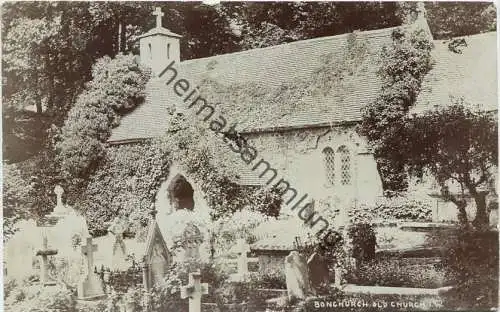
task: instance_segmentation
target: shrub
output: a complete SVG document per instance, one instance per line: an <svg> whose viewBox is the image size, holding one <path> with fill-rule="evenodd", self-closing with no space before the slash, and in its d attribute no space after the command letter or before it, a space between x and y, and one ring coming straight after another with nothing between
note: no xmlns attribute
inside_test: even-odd
<svg viewBox="0 0 500 312"><path fill-rule="evenodd" d="M282 270L276 269L270 269L265 272L253 275L250 282L257 288L272 289L286 289L286 278L285 274Z"/></svg>
<svg viewBox="0 0 500 312"><path fill-rule="evenodd" d="M446 299L446 305L452 308L463 308L472 309L498 307L498 280L499 274L498 267L499 263L498 250L498 232L492 231L488 232L457 232L455 236L443 242L447 242L443 262L447 274L447 278L455 285L454 289L449 293Z"/></svg>
<svg viewBox="0 0 500 312"><path fill-rule="evenodd" d="M374 229L370 224L366 223L358 223L349 227L347 234L352 241L352 257L360 261L365 261L374 259L375 257L376 238Z"/></svg>
<svg viewBox="0 0 500 312"><path fill-rule="evenodd" d="M36 312L40 311L49 312L71 312L76 311L76 299L74 293L63 286L59 285L48 287L42 287L38 284L34 285L25 285L22 287L17 287L11 291L5 302L5 308L7 311L18 312Z"/></svg>
<svg viewBox="0 0 500 312"><path fill-rule="evenodd" d="M432 204L429 198L419 198L410 194L402 195L390 197L385 197L377 203L373 210L373 216L384 220L389 219L416 221L430 221L432 218Z"/></svg>
<svg viewBox="0 0 500 312"><path fill-rule="evenodd" d="M346 278L350 284L351 283L366 286L408 287L425 288L437 288L443 286L444 278L444 274L432 264L427 264L409 265L403 261L405 259L397 260L384 259L364 263L359 266L356 271L349 272Z"/></svg>
<svg viewBox="0 0 500 312"><path fill-rule="evenodd" d="M74 106L69 112L68 117L61 131L56 147L59 152L58 158L65 173L74 178L86 178L93 169L96 162L104 156L104 143L110 135L110 129L118 124L119 116L138 105L144 100L145 94L144 90L150 75L149 71L137 64L133 56L119 54L113 59L107 56L100 59L93 65L92 72L93 79L88 85L86 90L79 95Z"/></svg>

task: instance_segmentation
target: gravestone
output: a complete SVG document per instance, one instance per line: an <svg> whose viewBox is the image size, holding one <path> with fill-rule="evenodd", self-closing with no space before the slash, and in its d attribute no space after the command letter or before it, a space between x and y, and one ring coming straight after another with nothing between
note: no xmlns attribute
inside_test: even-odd
<svg viewBox="0 0 500 312"><path fill-rule="evenodd" d="M123 238L123 234L127 229L128 225L128 221L123 217L119 215L113 222L107 230L114 235L114 242L112 252L112 256L111 269L116 270L122 271L127 269L129 265L126 259L127 255L126 251L126 247Z"/></svg>
<svg viewBox="0 0 500 312"><path fill-rule="evenodd" d="M301 255L296 251L292 251L285 259L285 267L286 285L289 299L295 298L298 299L304 299L310 292L310 286L308 270L307 263L305 257Z"/></svg>
<svg viewBox="0 0 500 312"><path fill-rule="evenodd" d="M36 256L41 256L42 260L40 266L40 280L42 284L42 285L46 286L51 285L56 285L55 281L54 281L50 279L48 269L49 271L49 262L48 257L54 255L58 253L56 249L49 249L48 247L47 236L43 234L42 242L43 240L42 247L42 248L36 252Z"/></svg>
<svg viewBox="0 0 500 312"><path fill-rule="evenodd" d="M314 252L310 257L307 262L309 273L311 285L312 289L316 291L320 290L323 287L329 285L329 269L327 263L327 259L323 256L316 252Z"/></svg>
<svg viewBox="0 0 500 312"><path fill-rule="evenodd" d="M101 297L105 295L101 281L97 274L94 271L94 263L93 254L97 249L97 245L92 244L92 237L87 237L85 245L81 246L81 250L86 259L87 267L87 273L83 280L79 282L77 291L78 293L78 299L87 300L96 299Z"/></svg>
<svg viewBox="0 0 500 312"><path fill-rule="evenodd" d="M189 312L201 312L201 299L202 295L208 294L208 283L201 283L201 274L198 270L198 272L190 273L189 276L189 281L188 285L181 287L181 299L189 298Z"/></svg>
<svg viewBox="0 0 500 312"><path fill-rule="evenodd" d="M171 256L157 222L153 219L152 223L150 224L144 252L143 265L143 283L146 289L150 289L157 283L163 280L171 262Z"/></svg>

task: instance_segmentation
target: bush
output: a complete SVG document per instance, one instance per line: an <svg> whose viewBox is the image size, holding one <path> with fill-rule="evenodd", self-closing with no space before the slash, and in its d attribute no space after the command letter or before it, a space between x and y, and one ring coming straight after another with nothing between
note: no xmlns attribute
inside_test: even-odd
<svg viewBox="0 0 500 312"><path fill-rule="evenodd" d="M5 310L13 312L36 312L40 311L49 312L71 312L76 311L76 298L73 292L67 289L66 287L59 285L48 287L42 287L38 284L33 285L25 285L22 287L17 287L11 291L5 301Z"/></svg>
<svg viewBox="0 0 500 312"><path fill-rule="evenodd" d="M419 198L410 194L402 195L390 197L384 197L381 201L377 203L373 211L374 218L387 219L392 219L414 221L431 221L432 217L432 204L428 198Z"/></svg>
<svg viewBox="0 0 500 312"><path fill-rule="evenodd" d="M443 261L446 271L447 277L455 286L453 290L449 293L446 299L446 305L451 308L462 308L473 309L498 307L498 290L499 274L498 267L499 263L498 250L498 232L492 231L487 232L457 232L453 238L448 238Z"/></svg>
<svg viewBox="0 0 500 312"><path fill-rule="evenodd" d="M425 288L435 288L442 287L444 282L444 274L432 264L425 264L409 265L402 259L384 259L364 263L359 266L355 272L349 272L346 278L349 283L366 286L408 287Z"/></svg>
<svg viewBox="0 0 500 312"><path fill-rule="evenodd" d="M358 223L349 227L348 231L348 235L352 242L352 257L360 261L366 261L374 259L375 257L376 238L374 229L370 224L364 223Z"/></svg>

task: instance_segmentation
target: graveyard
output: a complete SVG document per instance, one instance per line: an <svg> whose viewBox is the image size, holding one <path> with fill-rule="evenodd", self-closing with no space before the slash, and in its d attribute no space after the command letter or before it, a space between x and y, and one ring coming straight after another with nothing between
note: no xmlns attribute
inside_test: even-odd
<svg viewBox="0 0 500 312"><path fill-rule="evenodd" d="M252 311L313 311L317 309L340 308L344 311L355 311L360 308L368 311L444 310L457 306L454 290L460 279L450 273L452 264L447 257L451 249L443 244L443 237L452 242L461 238L457 224L447 222L387 220L383 222L358 223L320 241L314 237L311 230L293 218L263 219L253 229L253 235L233 239L226 247L213 253L204 238L208 226L186 211L179 211L181 224L166 226L171 230L168 239L164 238L165 228L157 223L155 208L151 210L149 223L146 232L124 235L128 229L127 219L118 215L110 225L108 236L94 238L90 235L84 218L61 200L63 189L58 185L54 191L57 204L52 213L36 224L26 222L6 245L5 287L6 298L5 303L6 311L25 311L38 302L49 308L64 311ZM485 236L474 238L492 244L498 243L494 230ZM494 302L496 294L490 289L488 302ZM484 268L490 274L496 262ZM243 214L252 212L241 212L234 217L241 220ZM490 260L476 262L479 267ZM490 275L496 284L498 275ZM343 241L343 237L350 239L350 245ZM477 253L485 250L475 246ZM286 228L288 233L279 233Z"/></svg>
<svg viewBox="0 0 500 312"><path fill-rule="evenodd" d="M488 311L498 308L499 261L498 248L498 144L496 51L496 21L490 14L496 9L488 4L390 3L239 3L115 2L35 3L10 3L3 7L5 82L3 189L3 270L4 310L8 312L281 312L342 311Z"/></svg>

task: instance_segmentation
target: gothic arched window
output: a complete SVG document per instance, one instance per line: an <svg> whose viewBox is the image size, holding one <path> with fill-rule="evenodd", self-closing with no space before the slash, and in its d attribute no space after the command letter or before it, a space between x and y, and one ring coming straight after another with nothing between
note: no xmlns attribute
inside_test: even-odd
<svg viewBox="0 0 500 312"><path fill-rule="evenodd" d="M323 149L324 162L326 174L327 181L329 185L334 185L335 177L335 154L332 148L328 147L327 147Z"/></svg>
<svg viewBox="0 0 500 312"><path fill-rule="evenodd" d="M347 185L351 184L351 160L349 151L346 146L343 146L339 147L338 152L340 160L340 184L343 185Z"/></svg>

